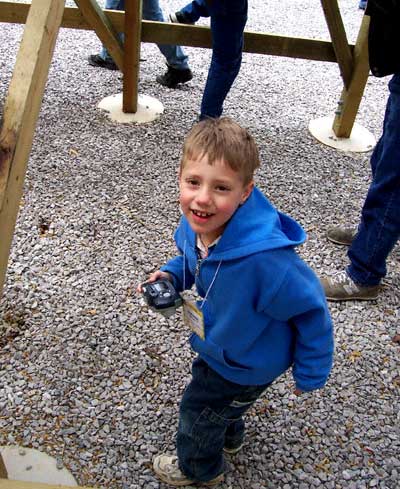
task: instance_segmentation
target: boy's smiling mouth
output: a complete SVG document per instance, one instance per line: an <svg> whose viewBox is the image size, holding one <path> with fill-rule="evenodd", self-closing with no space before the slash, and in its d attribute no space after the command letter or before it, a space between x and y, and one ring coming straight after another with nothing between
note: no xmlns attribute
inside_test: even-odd
<svg viewBox="0 0 400 489"><path fill-rule="evenodd" d="M191 209L192 214L196 217L200 219L206 219L211 217L215 214L204 212L205 211L200 211L195 209Z"/></svg>

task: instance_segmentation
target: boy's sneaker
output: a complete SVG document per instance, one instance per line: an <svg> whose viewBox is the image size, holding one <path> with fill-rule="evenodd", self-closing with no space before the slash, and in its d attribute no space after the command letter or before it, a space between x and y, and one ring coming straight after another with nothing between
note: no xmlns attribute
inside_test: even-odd
<svg viewBox="0 0 400 489"><path fill-rule="evenodd" d="M153 461L153 468L158 477L165 483L175 486L186 486L190 485L211 486L218 484L224 480L224 473L219 474L218 476L211 480L206 482L196 482L186 477L179 468L178 464L178 460L176 456L171 456L162 454L156 456Z"/></svg>
<svg viewBox="0 0 400 489"><path fill-rule="evenodd" d="M169 65L167 71L162 75L156 76L156 81L162 85L172 89L176 88L180 84L185 83L189 81L194 77L190 69L179 70Z"/></svg>
<svg viewBox="0 0 400 489"><path fill-rule="evenodd" d="M360 300L373 300L377 299L380 285L367 287L356 284L349 276L345 270L332 277L325 277L321 278L321 283L324 289L327 299L333 301Z"/></svg>
<svg viewBox="0 0 400 489"><path fill-rule="evenodd" d="M234 455L238 453L242 448L244 444L243 442L240 442L240 444L236 446L225 445L223 449L224 452L230 455Z"/></svg>
<svg viewBox="0 0 400 489"><path fill-rule="evenodd" d="M100 55L96 54L97 55L91 55L88 57L88 61L91 66L92 66L109 69L110 70L117 70L119 69L115 62L111 59L103 59Z"/></svg>
<svg viewBox="0 0 400 489"><path fill-rule="evenodd" d="M194 25L195 23L189 20L184 14L179 11L178 11L174 13L170 13L168 17L169 17L170 22L175 23L179 23L183 24Z"/></svg>
<svg viewBox="0 0 400 489"><path fill-rule="evenodd" d="M343 245L350 246L358 231L359 230L355 227L336 226L338 227L333 227L329 228L326 235L328 239L333 243Z"/></svg>

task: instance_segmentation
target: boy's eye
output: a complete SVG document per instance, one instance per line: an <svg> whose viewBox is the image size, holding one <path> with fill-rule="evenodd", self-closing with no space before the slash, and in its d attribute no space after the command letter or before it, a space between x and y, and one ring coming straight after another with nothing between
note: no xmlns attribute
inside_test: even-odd
<svg viewBox="0 0 400 489"><path fill-rule="evenodd" d="M188 178L187 180L186 178L186 182L190 185L193 186L197 186L199 183L200 182L196 179L192 178Z"/></svg>
<svg viewBox="0 0 400 489"><path fill-rule="evenodd" d="M230 190L230 188L224 185L219 185L215 188L219 191L226 192Z"/></svg>

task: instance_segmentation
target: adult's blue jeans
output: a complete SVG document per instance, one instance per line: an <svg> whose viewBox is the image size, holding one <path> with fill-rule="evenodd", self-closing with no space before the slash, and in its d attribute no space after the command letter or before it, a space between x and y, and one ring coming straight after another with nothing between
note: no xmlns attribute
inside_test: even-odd
<svg viewBox="0 0 400 489"><path fill-rule="evenodd" d="M244 436L244 421L242 417L262 393L270 384L259 386L245 386L233 383L223 378L198 357L194 360L192 368L192 378L183 395L180 406L180 414L177 438L177 454L181 471L189 478L194 481L203 482L209 481L224 471L223 447L228 446L232 447L240 445Z"/></svg>
<svg viewBox="0 0 400 489"><path fill-rule="evenodd" d="M193 1L184 6L180 11L187 19L194 23L198 21L200 17L209 17L210 15L206 0L193 0Z"/></svg>
<svg viewBox="0 0 400 489"><path fill-rule="evenodd" d="M389 97L386 108L382 135L373 151L370 161L372 172L372 180L363 207L358 232L347 252L351 263L347 270L354 282L364 286L374 286L379 284L381 280L386 274L386 259L400 237L400 73L394 75L389 83Z"/></svg>
<svg viewBox="0 0 400 489"><path fill-rule="evenodd" d="M248 5L247 0L213 0L206 4L211 17L212 45L212 58L204 91L202 96L200 119L208 117L218 117L222 114L224 101L240 69L242 59L243 39L244 28L247 20Z"/></svg>
<svg viewBox="0 0 400 489"><path fill-rule="evenodd" d="M157 44L159 49L166 59L168 65L179 70L189 69L188 60L188 56L185 54L180 46ZM164 22L164 19L162 11L159 5L159 0L143 0L142 10L142 16L144 20L150 20ZM107 9L125 11L125 0L106 0L105 8ZM103 59L113 59L103 45L100 55ZM121 41L123 38L123 34L121 33Z"/></svg>

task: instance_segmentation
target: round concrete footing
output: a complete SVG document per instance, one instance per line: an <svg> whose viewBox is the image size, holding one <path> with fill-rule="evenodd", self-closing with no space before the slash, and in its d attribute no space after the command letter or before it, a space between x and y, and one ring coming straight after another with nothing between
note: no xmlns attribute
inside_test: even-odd
<svg viewBox="0 0 400 489"><path fill-rule="evenodd" d="M158 118L163 113L164 108L161 102L154 98L149 96L143 95L138 95L138 105L136 113L126 113L122 111L122 93L121 93L104 98L98 105L98 108L105 110L112 121L122 123L143 123L150 122Z"/></svg>
<svg viewBox="0 0 400 489"><path fill-rule="evenodd" d="M57 464L56 460L44 453L34 449L18 447L19 446L1 446L0 450L8 475L8 479L13 480L29 482L34 482L57 485L73 486L77 486L77 482L69 471L65 468Z"/></svg>
<svg viewBox="0 0 400 489"><path fill-rule="evenodd" d="M376 140L372 133L363 127L355 123L349 138L343 138L337 137L332 129L334 118L332 117L325 117L313 120L309 124L309 130L316 139L324 144L343 151L354 152L366 152L372 150L376 144Z"/></svg>

